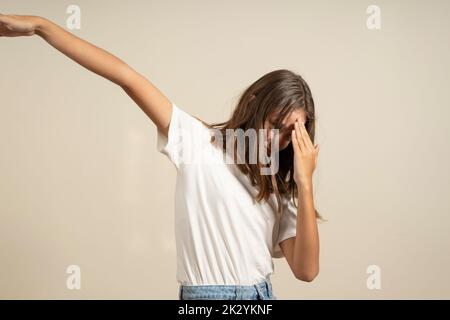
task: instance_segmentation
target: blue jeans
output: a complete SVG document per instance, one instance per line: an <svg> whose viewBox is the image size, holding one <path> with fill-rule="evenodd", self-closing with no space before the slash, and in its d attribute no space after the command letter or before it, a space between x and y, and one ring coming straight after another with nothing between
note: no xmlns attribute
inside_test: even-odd
<svg viewBox="0 0 450 320"><path fill-rule="evenodd" d="M276 300L277 298L273 295L272 286L269 278L264 280L254 285L179 285L179 300Z"/></svg>

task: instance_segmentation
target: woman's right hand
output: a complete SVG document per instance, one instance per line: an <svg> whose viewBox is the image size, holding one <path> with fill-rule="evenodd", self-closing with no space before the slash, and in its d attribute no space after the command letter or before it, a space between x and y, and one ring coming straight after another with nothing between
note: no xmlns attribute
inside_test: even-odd
<svg viewBox="0 0 450 320"><path fill-rule="evenodd" d="M39 17L35 16L15 15L6 15L0 14L0 36L8 37L31 36L35 34L36 29Z"/></svg>

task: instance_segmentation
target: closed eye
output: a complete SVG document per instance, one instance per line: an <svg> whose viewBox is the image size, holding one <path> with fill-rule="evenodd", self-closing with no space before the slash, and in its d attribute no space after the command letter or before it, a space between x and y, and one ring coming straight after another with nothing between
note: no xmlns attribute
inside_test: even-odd
<svg viewBox="0 0 450 320"><path fill-rule="evenodd" d="M280 129L275 125L277 124L271 121L270 124L272 127L272 128L276 129Z"/></svg>
<svg viewBox="0 0 450 320"><path fill-rule="evenodd" d="M292 137L290 133L287 133L286 136L286 140L289 141L293 138Z"/></svg>

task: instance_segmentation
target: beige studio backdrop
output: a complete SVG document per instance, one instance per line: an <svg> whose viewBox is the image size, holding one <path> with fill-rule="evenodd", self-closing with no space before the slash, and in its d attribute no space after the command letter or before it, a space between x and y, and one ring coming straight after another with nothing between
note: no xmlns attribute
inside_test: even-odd
<svg viewBox="0 0 450 320"><path fill-rule="evenodd" d="M226 120L243 89L269 71L285 68L300 73L310 85L315 100L317 113L317 142L322 146L314 178L316 207L329 221L320 224L321 264L319 276L311 283L296 281L284 259L275 259L274 292L279 299L345 299L450 298L450 199L450 148L448 143L450 110L448 90L450 63L450 1L367 1L361 0L331 1L136 1L12 1L0 0L0 13L41 15L67 28L68 6L77 5L81 10L81 28L72 32L118 56L147 77L174 102L186 111L210 122ZM178 288L175 276L174 193L176 170L166 157L156 151L156 127L121 88L84 69L35 36L31 38L0 38L0 298L86 299L177 299ZM81 289L67 289L67 268L72 265L80 266ZM373 4L380 9L380 29L369 29L367 10ZM370 279L376 273L378 286Z"/></svg>

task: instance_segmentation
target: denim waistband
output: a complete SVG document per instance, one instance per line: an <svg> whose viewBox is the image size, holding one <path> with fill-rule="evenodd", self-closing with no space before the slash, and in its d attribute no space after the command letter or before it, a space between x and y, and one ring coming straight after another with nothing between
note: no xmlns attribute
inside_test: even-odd
<svg viewBox="0 0 450 320"><path fill-rule="evenodd" d="M260 282L253 285L179 285L179 300L276 300L276 298L273 294L272 285L270 279L268 278Z"/></svg>

